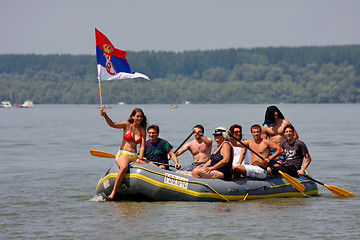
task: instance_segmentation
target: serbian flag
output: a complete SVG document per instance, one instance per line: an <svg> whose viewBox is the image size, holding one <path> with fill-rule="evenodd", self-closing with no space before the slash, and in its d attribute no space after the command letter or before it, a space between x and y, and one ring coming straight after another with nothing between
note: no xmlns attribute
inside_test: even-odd
<svg viewBox="0 0 360 240"><path fill-rule="evenodd" d="M129 65L126 59L126 55L127 51L123 51L115 48L106 36L99 31L95 28L96 45L97 65L98 73L98 77L99 81L114 80L126 79L139 78L144 78L150 80L146 75L139 73L135 73L137 72L132 73Z"/></svg>

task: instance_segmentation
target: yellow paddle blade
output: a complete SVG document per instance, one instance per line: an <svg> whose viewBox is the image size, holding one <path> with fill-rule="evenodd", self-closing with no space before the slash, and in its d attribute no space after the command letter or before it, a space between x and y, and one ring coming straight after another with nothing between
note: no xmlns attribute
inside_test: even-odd
<svg viewBox="0 0 360 240"><path fill-rule="evenodd" d="M285 180L289 182L292 186L298 190L298 191L303 192L305 191L305 186L303 185L295 179L289 175L285 173L280 170L278 172L280 173Z"/></svg>
<svg viewBox="0 0 360 240"><path fill-rule="evenodd" d="M115 155L111 153L104 152L95 150L90 150L91 155L96 157L107 158L116 158L116 155Z"/></svg>
<svg viewBox="0 0 360 240"><path fill-rule="evenodd" d="M332 186L324 184L324 186L330 190L331 192L340 197L354 197L354 194L343 189L335 186Z"/></svg>

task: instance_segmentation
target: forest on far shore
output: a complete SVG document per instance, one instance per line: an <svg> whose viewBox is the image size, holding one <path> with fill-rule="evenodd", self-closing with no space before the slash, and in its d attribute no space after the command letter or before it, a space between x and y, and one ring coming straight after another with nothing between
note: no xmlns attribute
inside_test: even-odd
<svg viewBox="0 0 360 240"><path fill-rule="evenodd" d="M346 103L360 103L360 45L347 45L345 46L303 47L276 47L245 49L223 49L217 50L176 52L154 51L128 52L127 57L131 70L145 74L150 77L151 81L142 79L109 81L101 83L103 104L115 104L122 102L135 104L158 103L175 104L187 101L194 103ZM14 103L22 103L26 100L31 100L38 104L99 104L99 86L97 78L96 55L61 55L7 54L0 56L0 101L12 101L14 95Z"/></svg>

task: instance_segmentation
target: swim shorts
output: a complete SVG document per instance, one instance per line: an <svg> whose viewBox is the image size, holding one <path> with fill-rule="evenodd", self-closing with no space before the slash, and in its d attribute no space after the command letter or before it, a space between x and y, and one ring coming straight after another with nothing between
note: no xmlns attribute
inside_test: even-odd
<svg viewBox="0 0 360 240"><path fill-rule="evenodd" d="M258 179L262 179L266 178L267 174L267 170L264 169L259 166L249 165L244 165L244 166L246 169L247 175L248 177L252 177Z"/></svg>
<svg viewBox="0 0 360 240"><path fill-rule="evenodd" d="M133 162L137 160L138 159L138 155L135 153L130 152L123 150L119 150L117 154L116 153L116 158L122 155L124 155L128 157L131 162Z"/></svg>
<svg viewBox="0 0 360 240"><path fill-rule="evenodd" d="M181 169L183 171L191 171L197 167L198 166L202 166L206 163L193 163L190 165L186 166Z"/></svg>

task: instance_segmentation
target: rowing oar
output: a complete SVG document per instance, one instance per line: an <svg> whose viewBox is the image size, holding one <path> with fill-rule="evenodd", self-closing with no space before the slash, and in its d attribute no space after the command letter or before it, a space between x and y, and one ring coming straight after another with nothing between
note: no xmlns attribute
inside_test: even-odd
<svg viewBox="0 0 360 240"><path fill-rule="evenodd" d="M178 147L174 152L175 153L184 145L193 134L195 132L191 132L191 133Z"/></svg>
<svg viewBox="0 0 360 240"><path fill-rule="evenodd" d="M327 185L305 174L303 176L321 185L325 187L329 190L336 195L340 197L354 197L354 194L341 188L334 186Z"/></svg>
<svg viewBox="0 0 360 240"><path fill-rule="evenodd" d="M331 192L340 197L354 197L354 194L341 188L334 186L327 185L313 178L306 174L303 175L303 176L325 187L329 189ZM289 167L283 165L283 164L277 163L286 169L289 169Z"/></svg>
<svg viewBox="0 0 360 240"><path fill-rule="evenodd" d="M303 185L295 179L289 175L285 173L280 170L278 171L281 175L281 176L295 188L300 192L302 192L302 194L305 190L305 186ZM265 160L263 157L246 145L239 139L234 136L234 135L229 132L228 134L233 138L239 142L241 144L248 149L253 153L259 157L260 159Z"/></svg>
<svg viewBox="0 0 360 240"><path fill-rule="evenodd" d="M116 158L116 155L111 153L100 151L94 150L90 150L91 155L96 157L105 158L112 158L112 159ZM152 162L156 164L163 165L175 168L175 166L168 164L162 163L151 161Z"/></svg>
<svg viewBox="0 0 360 240"><path fill-rule="evenodd" d="M94 150L90 150L91 155L96 157L105 158L114 158L112 159L116 158L116 154L115 156L114 154L101 151Z"/></svg>

